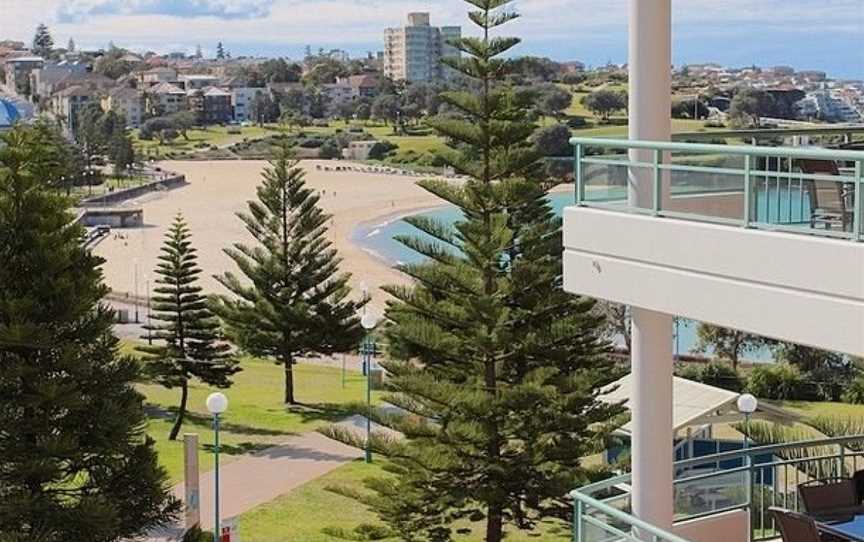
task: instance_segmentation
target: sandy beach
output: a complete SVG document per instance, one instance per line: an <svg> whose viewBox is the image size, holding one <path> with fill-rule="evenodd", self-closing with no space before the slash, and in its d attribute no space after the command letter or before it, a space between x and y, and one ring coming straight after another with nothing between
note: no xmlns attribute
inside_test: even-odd
<svg viewBox="0 0 864 542"><path fill-rule="evenodd" d="M174 161L158 164L164 169L185 174L188 185L173 190L155 193L127 202L124 206L144 208L145 226L141 228L117 229L93 250L105 259L104 272L106 281L116 294L146 294L146 280L153 280L153 271L165 233L177 212L182 212L191 228L201 267L205 270L201 277L206 292L225 293L224 288L212 277L227 270L236 271L234 264L223 252L224 248L236 242L249 242L251 238L235 214L246 209L246 202L255 197L255 189L261 180L260 173L268 163L261 161ZM367 173L324 171L323 166L332 166L334 162L302 161L309 186L321 192L321 207L333 216L329 236L343 258L342 270L352 274L352 283L358 294L365 285L372 297L372 308L379 313L383 312L385 294L379 290L381 285L405 282L406 277L351 241L352 233L359 223L372 225L439 205L442 201L415 185L419 177Z"/></svg>

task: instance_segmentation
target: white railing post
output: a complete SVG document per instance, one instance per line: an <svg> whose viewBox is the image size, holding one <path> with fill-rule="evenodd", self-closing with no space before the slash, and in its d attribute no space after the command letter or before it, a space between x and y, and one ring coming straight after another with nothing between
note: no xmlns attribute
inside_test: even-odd
<svg viewBox="0 0 864 542"><path fill-rule="evenodd" d="M746 229L750 227L752 219L752 183L751 174L752 164L751 159L753 158L749 154L745 156L744 173L744 194L743 225Z"/></svg>
<svg viewBox="0 0 864 542"><path fill-rule="evenodd" d="M662 172L660 165L662 162L662 151L659 149L655 149L653 157L653 213L655 216L659 215L662 208Z"/></svg>
<svg viewBox="0 0 864 542"><path fill-rule="evenodd" d="M582 144L575 144L574 154L575 168L574 172L576 187L576 205L582 206L585 194L584 179L584 173L582 160L584 155L584 150Z"/></svg>
<svg viewBox="0 0 864 542"><path fill-rule="evenodd" d="M855 161L855 172L854 176L855 180L854 187L854 193L853 238L861 242L862 239L862 213L864 213L864 208L862 208L862 182L864 182L862 168L862 161Z"/></svg>

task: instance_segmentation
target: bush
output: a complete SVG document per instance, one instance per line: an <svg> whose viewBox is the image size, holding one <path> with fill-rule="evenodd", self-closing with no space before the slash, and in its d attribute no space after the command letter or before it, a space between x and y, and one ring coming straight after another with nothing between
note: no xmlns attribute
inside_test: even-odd
<svg viewBox="0 0 864 542"><path fill-rule="evenodd" d="M741 392L745 387L745 381L740 374L727 364L713 362L705 365L697 364L688 364L683 366L680 370L676 371L677 376L716 387L736 392Z"/></svg>
<svg viewBox="0 0 864 542"><path fill-rule="evenodd" d="M588 126L588 122L585 117L581 116L572 116L567 119L566 123L569 128L582 128Z"/></svg>
<svg viewBox="0 0 864 542"><path fill-rule="evenodd" d="M804 380L800 372L796 367L783 363L769 365L760 365L753 369L747 385L747 391L760 398L781 400L798 399L803 397Z"/></svg>
<svg viewBox="0 0 864 542"><path fill-rule="evenodd" d="M299 147L312 149L319 148L324 144L323 140L315 138L304 139L300 140Z"/></svg>
<svg viewBox="0 0 864 542"><path fill-rule="evenodd" d="M323 159L337 159L342 157L341 149L336 141L331 138L325 141L321 146L319 152L319 157Z"/></svg>
<svg viewBox="0 0 864 542"><path fill-rule="evenodd" d="M855 404L864 404L864 375L858 374L851 382L842 394L841 398L843 402Z"/></svg>
<svg viewBox="0 0 864 542"><path fill-rule="evenodd" d="M377 142L370 150L368 158L372 160L382 160L398 148L398 146L386 140Z"/></svg>

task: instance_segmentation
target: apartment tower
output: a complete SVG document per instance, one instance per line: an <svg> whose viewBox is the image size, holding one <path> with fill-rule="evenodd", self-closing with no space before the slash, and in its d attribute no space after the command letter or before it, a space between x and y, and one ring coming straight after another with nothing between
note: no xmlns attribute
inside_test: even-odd
<svg viewBox="0 0 864 542"><path fill-rule="evenodd" d="M452 69L441 62L444 57L460 57L460 52L448 42L461 37L461 27L456 26L436 27L430 26L430 13L409 13L408 24L403 27L385 29L385 40L384 69L385 75L395 80L414 82L429 82L449 78L453 73Z"/></svg>

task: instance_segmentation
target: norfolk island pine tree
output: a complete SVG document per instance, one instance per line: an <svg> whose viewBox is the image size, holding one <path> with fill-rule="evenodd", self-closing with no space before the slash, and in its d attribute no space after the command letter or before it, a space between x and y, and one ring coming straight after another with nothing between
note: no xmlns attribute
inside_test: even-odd
<svg viewBox="0 0 864 542"><path fill-rule="evenodd" d="M422 216L408 221L436 240L432 242L405 236L398 240L426 257L425 262L398 267L414 279L414 285L386 287L395 300L388 304L386 330L390 359L382 363L390 376L385 400L409 412L407 416L378 416L378 421L404 434L404 439L373 438L373 450L384 457L390 476L368 480L374 496L362 498L403 540L448 541L463 521L482 522L486 542L501 542L506 526L530 530L545 518L569 519L571 506L566 494L596 474L581 464L581 458L603 449L609 432L621 422L623 407L598 400L620 375L601 336L602 319L591 312L594 301L563 292L561 224L549 204L539 156L530 143L536 127L525 119L530 105L503 83L510 63L498 57L520 42L516 38L492 38L489 31L517 17L505 9L510 0L465 0L477 9L468 15L481 30L481 38L464 38L453 42L468 58L446 62L476 83L479 93L446 92L441 100L462 114L462 119L440 118L429 121L430 126L461 147L440 154L455 170L469 177L466 182L423 181L420 186L460 209L464 217L453 226ZM362 446L362 438L333 426L324 432L354 446Z"/></svg>
<svg viewBox="0 0 864 542"><path fill-rule="evenodd" d="M253 355L269 358L285 369L284 403L297 404L293 381L293 366L299 357L353 351L364 334L357 314L369 299L352 300L348 283L350 275L339 271L340 258L326 235L329 216L318 207L319 196L305 184L305 171L293 157L289 148L285 147L263 172L263 181L257 190L257 201L248 201L248 212L237 214L255 240L251 245L237 243L225 251L238 267L243 279L230 271L215 278L234 295L214 297L212 307L222 320L226 336L241 349Z"/></svg>
<svg viewBox="0 0 864 542"><path fill-rule="evenodd" d="M175 440L182 426L187 409L189 381L195 378L208 385L224 388L231 386L230 377L240 370L237 360L230 353L230 345L220 340L219 322L208 306L208 302L198 281L201 270L197 263L197 251L192 244L191 233L182 215L178 214L166 236L154 272L157 276L152 303L152 318L158 323L145 326L148 334L141 338L158 343L139 346L138 350L145 354L146 370L159 383L169 389L180 387L181 395L176 418L169 435L169 440Z"/></svg>
<svg viewBox="0 0 864 542"><path fill-rule="evenodd" d="M2 136L0 147L0 368L0 424L8 430L0 432L0 539L36 541L79 540L105 542L138 536L176 517L181 504L171 496L167 475L158 463L152 440L146 437L142 396L133 388L140 371L134 359L119 354L118 341L112 332L113 312L101 302L107 291L99 269L103 261L82 246L83 228L75 223L68 199L62 196L60 177L72 174L58 139L47 124L20 126Z"/></svg>

